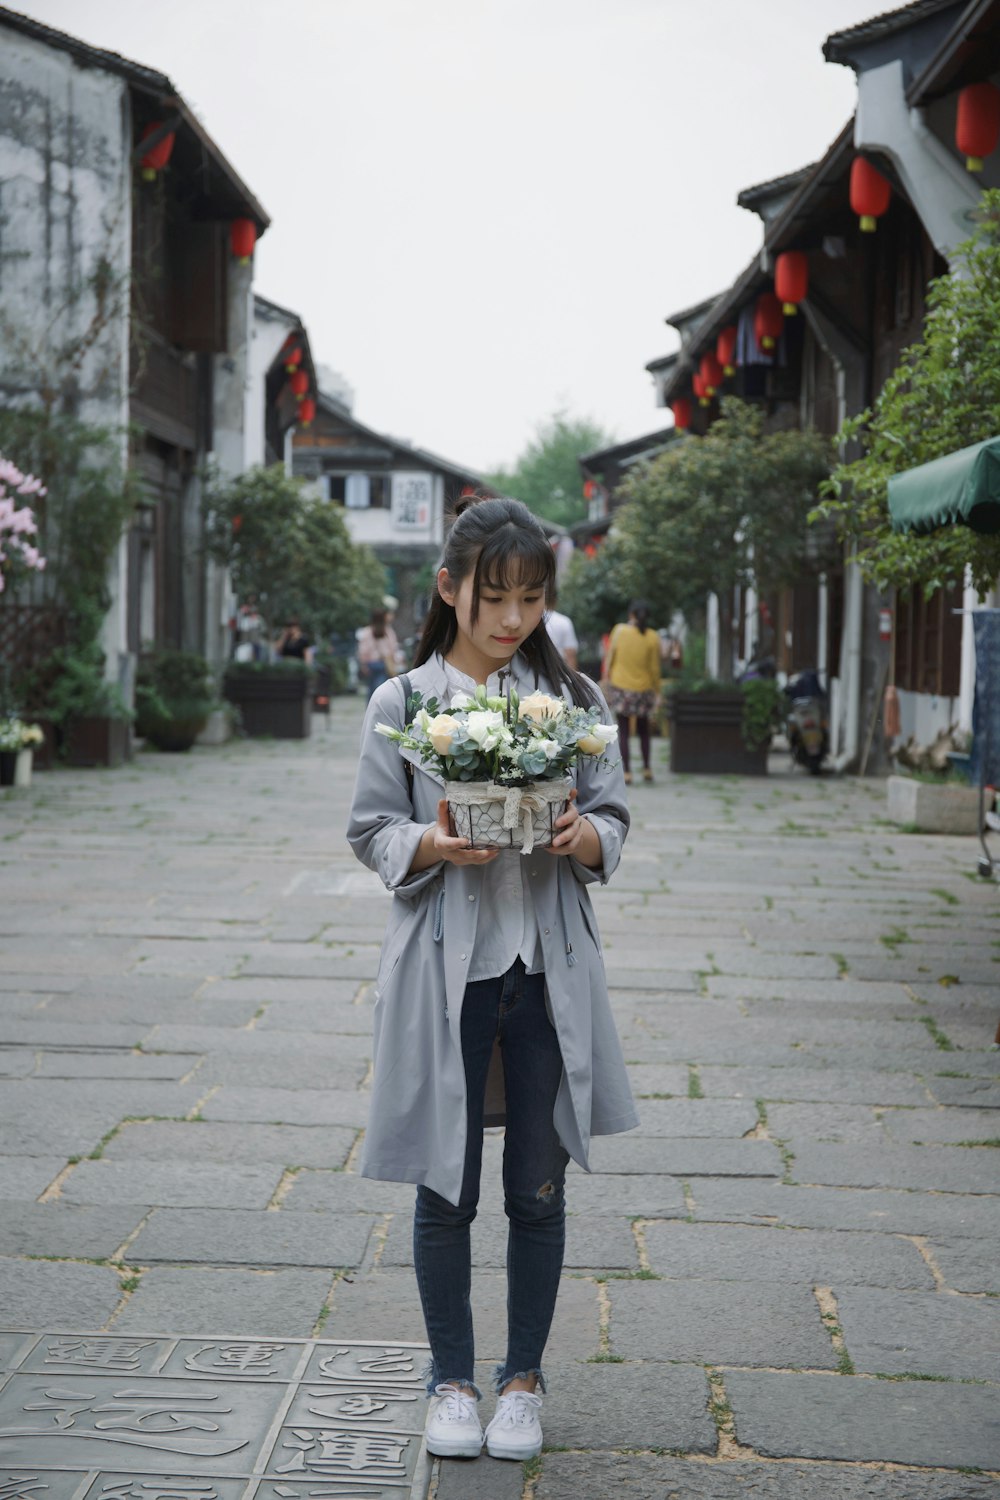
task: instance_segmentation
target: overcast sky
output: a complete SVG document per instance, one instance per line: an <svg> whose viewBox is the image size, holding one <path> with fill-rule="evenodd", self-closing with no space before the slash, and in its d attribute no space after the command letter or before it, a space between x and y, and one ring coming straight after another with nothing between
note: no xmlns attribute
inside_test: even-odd
<svg viewBox="0 0 1000 1500"><path fill-rule="evenodd" d="M822 59L824 37L889 7L874 0L439 0L172 0L168 6L125 0L11 0L13 8L168 74L273 219L256 256L256 290L301 313L316 357L340 371L356 390L356 415L366 423L482 470L513 461L538 424L559 408L595 419L620 440L666 425L644 365L676 346L663 317L726 288L760 245L760 221L735 205L737 191L818 158L855 107L855 75Z"/></svg>

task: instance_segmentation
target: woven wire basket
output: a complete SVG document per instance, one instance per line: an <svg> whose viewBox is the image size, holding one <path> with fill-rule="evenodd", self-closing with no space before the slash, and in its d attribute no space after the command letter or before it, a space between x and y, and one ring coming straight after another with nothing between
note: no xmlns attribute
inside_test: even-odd
<svg viewBox="0 0 1000 1500"><path fill-rule="evenodd" d="M538 801L542 805L530 808L531 840L526 841L526 810L520 809L512 824L509 811L505 820L508 788L498 788L495 783L462 783L448 789L448 804L456 835L469 839L473 848L522 848L528 841L531 848L550 845L556 832L555 822L564 811L571 781L561 778L555 781L535 782L516 790Z"/></svg>

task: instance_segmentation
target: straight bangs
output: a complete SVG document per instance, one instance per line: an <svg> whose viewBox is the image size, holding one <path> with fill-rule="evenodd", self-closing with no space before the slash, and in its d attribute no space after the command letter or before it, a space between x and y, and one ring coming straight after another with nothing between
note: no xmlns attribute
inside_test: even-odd
<svg viewBox="0 0 1000 1500"><path fill-rule="evenodd" d="M518 588L543 590L549 597L555 580L555 558L547 538L540 528L536 531L509 524L499 528L487 538L477 558L473 581L473 612L478 616L480 594L483 589L505 592Z"/></svg>

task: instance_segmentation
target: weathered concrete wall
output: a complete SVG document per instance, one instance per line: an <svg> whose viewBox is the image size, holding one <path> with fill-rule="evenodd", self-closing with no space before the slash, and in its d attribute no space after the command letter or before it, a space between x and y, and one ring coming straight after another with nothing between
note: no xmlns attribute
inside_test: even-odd
<svg viewBox="0 0 1000 1500"><path fill-rule="evenodd" d="M131 118L127 85L113 74L79 67L68 54L7 30L0 21L4 66L0 84L0 400L30 402L42 394L85 421L121 430L124 454L128 368L128 287L131 253ZM110 589L114 602L106 620L103 641L112 678L125 669L125 549L111 564Z"/></svg>

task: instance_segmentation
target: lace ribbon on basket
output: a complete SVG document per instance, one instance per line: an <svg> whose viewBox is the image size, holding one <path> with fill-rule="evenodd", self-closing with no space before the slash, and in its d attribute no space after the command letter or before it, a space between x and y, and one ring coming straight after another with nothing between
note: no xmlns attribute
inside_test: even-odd
<svg viewBox="0 0 1000 1500"><path fill-rule="evenodd" d="M520 821L522 832L522 856L532 852L535 838L534 815L545 810L552 802L564 802L568 793L562 781L545 784L506 787L491 783L468 784L450 783L447 790L448 801L455 805L468 807L503 803L502 824L505 831L513 830Z"/></svg>

